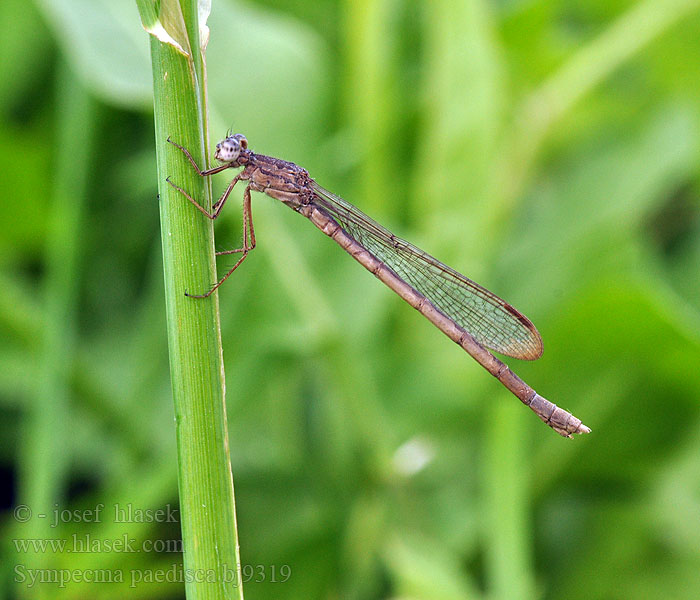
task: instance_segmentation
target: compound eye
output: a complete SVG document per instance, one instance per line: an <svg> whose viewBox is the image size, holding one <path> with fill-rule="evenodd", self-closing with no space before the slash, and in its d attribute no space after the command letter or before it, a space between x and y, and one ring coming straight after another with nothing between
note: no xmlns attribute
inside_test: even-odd
<svg viewBox="0 0 700 600"><path fill-rule="evenodd" d="M226 150L229 158L229 160L233 160L239 156L240 152L240 145L233 139L227 146Z"/></svg>
<svg viewBox="0 0 700 600"><path fill-rule="evenodd" d="M215 158L223 162L232 162L236 160L240 154L241 148L238 140L233 137L230 137L216 145Z"/></svg>
<svg viewBox="0 0 700 600"><path fill-rule="evenodd" d="M241 148L246 149L248 148L248 142L246 137L242 134L235 134L233 137L238 141L241 147Z"/></svg>

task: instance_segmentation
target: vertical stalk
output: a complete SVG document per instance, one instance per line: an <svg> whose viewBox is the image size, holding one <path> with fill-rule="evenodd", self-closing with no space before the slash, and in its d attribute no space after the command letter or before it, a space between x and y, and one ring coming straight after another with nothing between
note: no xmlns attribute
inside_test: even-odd
<svg viewBox="0 0 700 600"><path fill-rule="evenodd" d="M350 128L358 132L358 141L357 151L361 153L362 187L358 192L368 210L381 206L395 196L386 176L389 166L391 151L389 139L394 113L392 53L395 49L389 25L393 4L386 0L354 0L343 3L345 58L347 71L344 107Z"/></svg>
<svg viewBox="0 0 700 600"><path fill-rule="evenodd" d="M225 387L217 293L206 299L191 299L184 292L201 293L216 281L213 224L165 182L168 176L207 206L211 206L210 184L195 173L180 151L166 142L168 136L188 148L200 165L205 165L206 129L205 67L200 48L197 1L165 2L156 5L160 10L161 39L163 29L184 51L151 35L151 50L154 85L155 124L168 335L178 454L178 471L186 589L187 597L213 599L243 598L240 571L233 485L228 445L227 421L224 400ZM152 33L156 30L145 17L141 4L143 25Z"/></svg>
<svg viewBox="0 0 700 600"><path fill-rule="evenodd" d="M62 509L70 458L65 451L68 432L70 393L69 377L76 332L75 320L80 268L81 227L85 205L90 156L95 120L94 107L89 95L67 66L61 61L57 74L57 126L51 192L51 215L48 221L44 260L45 270L42 306L41 348L36 373L36 396L29 409L21 450L22 456L19 486L21 500L36 514L51 514L57 508ZM40 539L52 536L49 519L33 518L18 525L19 537ZM54 565L55 554L37 552L26 557L27 567L33 569L48 569ZM55 593L51 586L40 585L33 588L24 586L17 588L22 597L49 598Z"/></svg>
<svg viewBox="0 0 700 600"><path fill-rule="evenodd" d="M531 553L531 530L528 514L530 507L528 477L528 469L524 456L525 439L522 421L530 416L523 411L511 411L511 406L505 402L494 402L492 418L486 423L484 467L482 478L483 484L483 509L485 529L482 533L485 543L485 570L489 597L494 599L525 600L536 596ZM503 434L501 423L508 421L511 425L508 436ZM513 426L514 421L521 421Z"/></svg>

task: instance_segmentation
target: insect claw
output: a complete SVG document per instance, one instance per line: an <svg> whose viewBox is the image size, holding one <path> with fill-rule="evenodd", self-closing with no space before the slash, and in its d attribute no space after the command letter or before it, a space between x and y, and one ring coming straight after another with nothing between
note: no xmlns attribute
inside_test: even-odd
<svg viewBox="0 0 700 600"><path fill-rule="evenodd" d="M215 284L213 284L208 291L204 294L191 294L187 292L184 292L184 295L189 298L195 298L202 299L207 298L212 295L214 291L218 286Z"/></svg>

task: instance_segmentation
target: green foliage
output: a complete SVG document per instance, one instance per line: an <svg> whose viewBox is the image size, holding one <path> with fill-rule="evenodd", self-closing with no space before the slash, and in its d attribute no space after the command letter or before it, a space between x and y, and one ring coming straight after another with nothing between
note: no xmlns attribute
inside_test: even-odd
<svg viewBox="0 0 700 600"><path fill-rule="evenodd" d="M594 430L570 442L551 432L456 347L293 212L261 195L253 198L258 247L219 293L228 395L229 441L236 488L243 574L248 598L697 598L700 530L700 340L699 243L700 5L694 1L477 3L317 3L300 0L217 2L212 7L207 58L212 143L229 128L246 134L253 150L298 162L326 187L513 303L535 322L544 339L545 355L535 363L508 363L544 396L570 410ZM141 583L130 589L128 576L182 564L180 554L163 552L19 553L11 539L30 537L165 540L179 537L179 523L114 523L113 505L155 510L177 502L176 456L166 337L147 39L134 3L4 0L0 13L12 25L0 42L0 147L3 232L0 238L0 387L5 472L15 476L16 504L38 497L74 511L106 504L103 522L34 527L3 513L5 580L25 597L179 597L181 582ZM126 573L124 584L13 584L17 564L35 568L104 569ZM238 248L241 227L238 189L216 227L217 249Z"/></svg>
<svg viewBox="0 0 700 600"><path fill-rule="evenodd" d="M174 407L184 573L214 573L213 577L194 576L185 579L187 597L203 600L243 599L238 540L225 403L225 378L222 352L218 295L197 300L187 297L185 290L208 288L216 278L213 220L202 218L173 186L178 185L194 194L204 206L212 210L211 181L202 178L172 140L191 149L192 160L204 165L208 140L206 133L206 77L200 50L207 43L200 38L208 14L200 13L195 2L181 6L176 0L160 2L158 15L147 9L153 4L140 2L140 13L144 28L154 35L150 39L153 77L155 130L161 232L163 255L169 357Z"/></svg>

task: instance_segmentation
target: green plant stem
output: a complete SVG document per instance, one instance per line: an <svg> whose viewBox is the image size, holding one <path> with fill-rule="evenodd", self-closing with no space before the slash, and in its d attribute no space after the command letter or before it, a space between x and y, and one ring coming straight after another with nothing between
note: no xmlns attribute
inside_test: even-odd
<svg viewBox="0 0 700 600"><path fill-rule="evenodd" d="M65 483L70 457L66 450L68 432L71 360L75 338L75 311L77 302L81 223L85 204L90 148L94 126L94 107L88 94L65 64L61 62L57 74L57 118L58 128L55 145L55 162L52 177L51 211L46 238L44 263L45 267L41 327L37 333L42 338L36 375L36 400L30 404L22 450L23 455L20 488L21 500L36 514L51 514L56 507L65 508L61 504L66 492ZM51 537L50 520L35 518L21 525L21 537L32 538ZM49 568L53 555L39 553L27 555L27 562L34 568ZM42 586L32 589L22 586L21 590L29 597L46 597L47 587Z"/></svg>
<svg viewBox="0 0 700 600"><path fill-rule="evenodd" d="M396 195L392 192L397 183L389 183L386 173L390 167L391 146L389 145L390 131L395 118L394 66L388 58L395 54L395 44L386 26L393 7L392 3L385 0L376 1L356 0L343 3L343 31L347 74L344 106L350 129L358 132L358 151L363 153L359 162L362 172L359 194L364 200L364 206L369 210L386 204L389 199Z"/></svg>
<svg viewBox="0 0 700 600"><path fill-rule="evenodd" d="M501 401L494 404L492 417L486 424L486 436L483 483L483 509L485 529L483 533L485 540L485 568L489 597L510 600L535 598L535 585L531 557L531 533L528 515L530 505L525 452L525 439L523 421L530 416L523 411L513 411L510 402ZM508 434L504 435L503 422L509 422Z"/></svg>
<svg viewBox="0 0 700 600"><path fill-rule="evenodd" d="M217 294L205 299L187 298L184 292L200 293L210 287L215 279L213 224L165 182L168 175L206 206L211 206L210 184L196 174L181 152L166 142L168 136L189 149L201 166L205 166L206 120L204 67L198 50L200 46L196 2L182 5L182 9L193 54L191 61L169 45L151 36L151 53L153 66L156 139L168 335L178 454L178 473L185 570L193 577L186 579L186 597L201 599L243 598L232 479L224 398L224 374Z"/></svg>

